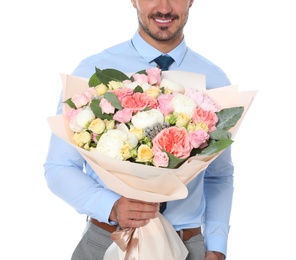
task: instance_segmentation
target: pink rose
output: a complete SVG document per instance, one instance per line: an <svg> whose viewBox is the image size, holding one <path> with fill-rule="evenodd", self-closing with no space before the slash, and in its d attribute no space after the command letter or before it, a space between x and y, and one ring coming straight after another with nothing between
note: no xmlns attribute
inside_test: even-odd
<svg viewBox="0 0 296 260"><path fill-rule="evenodd" d="M154 154L153 163L156 167L167 167L169 163L169 158L167 154L168 153L162 152L158 152Z"/></svg>
<svg viewBox="0 0 296 260"><path fill-rule="evenodd" d="M194 131L189 134L190 140L191 145L195 148L197 148L201 146L201 145L206 143L210 136L205 130L198 130Z"/></svg>
<svg viewBox="0 0 296 260"><path fill-rule="evenodd" d="M75 109L71 108L67 111L66 116L69 120L70 120L75 118L81 111L81 109Z"/></svg>
<svg viewBox="0 0 296 260"><path fill-rule="evenodd" d="M122 105L124 108L128 108L133 109L134 114L135 113L141 111L147 107L151 109L156 108L157 108L157 101L155 98L147 96L146 94L137 92L138 93L133 93L135 94L131 96L127 96L122 99Z"/></svg>
<svg viewBox="0 0 296 260"><path fill-rule="evenodd" d="M218 117L217 117L216 113L210 111L206 111L199 107L194 111L192 118L192 119L194 123L203 122L208 126L210 132L216 129L216 125L218 121Z"/></svg>
<svg viewBox="0 0 296 260"><path fill-rule="evenodd" d="M156 67L148 69L146 71L148 75L148 83L150 83L152 85L160 85L161 79L161 69L160 69Z"/></svg>
<svg viewBox="0 0 296 260"><path fill-rule="evenodd" d="M171 104L171 100L173 99L173 95L172 94L168 94L168 95L163 94L158 97L158 108L162 113L162 114L166 116L167 115L173 112L173 108Z"/></svg>
<svg viewBox="0 0 296 260"><path fill-rule="evenodd" d="M119 110L114 114L113 119L119 122L123 123L127 123L131 120L133 112L133 109L125 108L121 110Z"/></svg>
<svg viewBox="0 0 296 260"><path fill-rule="evenodd" d="M114 114L115 110L115 108L113 106L107 99L103 98L102 97L102 101L101 99L99 106L101 107L103 113L110 114Z"/></svg>
<svg viewBox="0 0 296 260"><path fill-rule="evenodd" d="M134 81L135 81L139 83L148 83L148 76L144 74L135 74L133 75Z"/></svg>
<svg viewBox="0 0 296 260"><path fill-rule="evenodd" d="M189 157L192 147L190 143L190 140L189 135L187 131L184 127L180 127L172 126L173 127L166 128L156 135L156 137L152 140L153 144L153 145L152 149L154 153L165 151L170 153L179 158L185 158Z"/></svg>
<svg viewBox="0 0 296 260"><path fill-rule="evenodd" d="M76 108L80 108L86 105L87 105L90 100L88 96L83 93L78 93L74 95L73 96L71 99L74 104L75 104Z"/></svg>

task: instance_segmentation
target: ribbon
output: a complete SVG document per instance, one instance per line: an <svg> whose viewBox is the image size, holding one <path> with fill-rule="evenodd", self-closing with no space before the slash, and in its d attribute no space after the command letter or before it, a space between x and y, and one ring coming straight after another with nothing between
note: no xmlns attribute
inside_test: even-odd
<svg viewBox="0 0 296 260"><path fill-rule="evenodd" d="M124 260L135 260L139 259L139 232L137 228L127 228L129 229L118 230L112 233L111 237L113 240L123 252L126 252Z"/></svg>

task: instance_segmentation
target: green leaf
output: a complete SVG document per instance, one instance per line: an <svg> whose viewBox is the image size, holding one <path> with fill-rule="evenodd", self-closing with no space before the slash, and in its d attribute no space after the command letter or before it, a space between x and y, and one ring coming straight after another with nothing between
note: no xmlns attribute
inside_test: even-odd
<svg viewBox="0 0 296 260"><path fill-rule="evenodd" d="M134 93L143 93L144 92L142 87L138 85L134 90Z"/></svg>
<svg viewBox="0 0 296 260"><path fill-rule="evenodd" d="M107 92L104 94L104 98L108 100L112 105L114 107L117 109L122 110L122 106L121 103L115 94L111 92Z"/></svg>
<svg viewBox="0 0 296 260"><path fill-rule="evenodd" d="M68 104L71 108L76 109L77 109L75 105L72 101L70 97L68 100L67 98L67 100L62 103L64 103Z"/></svg>
<svg viewBox="0 0 296 260"><path fill-rule="evenodd" d="M202 150L198 155L212 155L221 151L225 149L230 146L233 142L233 140L229 139L224 139L216 142L212 142L209 146L203 149Z"/></svg>
<svg viewBox="0 0 296 260"><path fill-rule="evenodd" d="M231 137L231 133L225 130L221 129L217 129L213 131L210 134L210 138L215 140L230 139Z"/></svg>
<svg viewBox="0 0 296 260"><path fill-rule="evenodd" d="M101 119L105 119L112 120L112 115L108 114L102 113L102 110L100 106L99 107L100 103L100 100L95 99L91 101L90 107L91 109L95 115L97 117Z"/></svg>
<svg viewBox="0 0 296 260"><path fill-rule="evenodd" d="M93 87L97 86L101 84L101 82L97 75L96 74L96 73L92 75L88 82L89 87Z"/></svg>
<svg viewBox="0 0 296 260"><path fill-rule="evenodd" d="M96 69L96 73L95 73L97 77L100 81L102 83L106 85L111 81L114 81L121 82L125 80L128 80L129 78L127 75L120 71L115 69L107 69L101 70L97 68Z"/></svg>
<svg viewBox="0 0 296 260"><path fill-rule="evenodd" d="M169 164L167 168L174 169L174 168L178 168L187 158L185 159L181 159L177 157L176 157L170 153L165 151L167 154L169 158Z"/></svg>
<svg viewBox="0 0 296 260"><path fill-rule="evenodd" d="M241 117L242 114L244 110L244 107L234 107L230 108L226 108L216 113L218 117L217 129L220 129L227 130L234 126Z"/></svg>

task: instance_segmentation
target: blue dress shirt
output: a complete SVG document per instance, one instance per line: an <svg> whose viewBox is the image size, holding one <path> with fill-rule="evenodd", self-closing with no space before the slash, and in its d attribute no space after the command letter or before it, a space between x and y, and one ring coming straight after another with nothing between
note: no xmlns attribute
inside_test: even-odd
<svg viewBox="0 0 296 260"><path fill-rule="evenodd" d="M189 192L188 198L167 203L167 207L164 215L177 230L202 226L207 250L218 251L226 254L233 189L233 166L231 158L230 148L228 148L199 175L187 185ZM87 215L107 223L113 204L120 196L107 188L78 152L71 146L52 134L48 154L44 166L46 179L50 190L73 207L80 213ZM157 66L153 60L162 53L145 42L137 32L132 39L114 46L81 61L72 74L78 76L88 78L95 72L95 67L102 69L113 68L129 73ZM211 62L189 48L183 40L175 49L168 53L174 59L174 63L170 66L170 70L179 70L199 73L206 75L206 87L210 89L230 85L230 81L222 70ZM62 100L60 100L57 111L58 115L62 113Z"/></svg>

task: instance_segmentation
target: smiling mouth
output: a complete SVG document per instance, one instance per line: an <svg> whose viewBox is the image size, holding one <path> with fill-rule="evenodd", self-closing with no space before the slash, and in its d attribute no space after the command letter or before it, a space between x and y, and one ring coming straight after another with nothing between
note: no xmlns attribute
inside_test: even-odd
<svg viewBox="0 0 296 260"><path fill-rule="evenodd" d="M165 19L167 20L159 19L155 19L156 22L161 23L168 23L172 21L172 19Z"/></svg>

